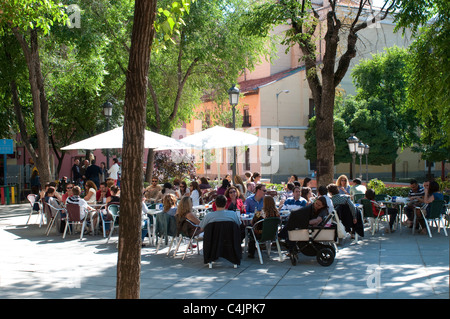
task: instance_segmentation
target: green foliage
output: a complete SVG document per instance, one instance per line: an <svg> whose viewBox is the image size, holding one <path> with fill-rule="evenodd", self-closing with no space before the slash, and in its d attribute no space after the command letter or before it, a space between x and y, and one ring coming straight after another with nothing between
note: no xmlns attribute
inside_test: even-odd
<svg viewBox="0 0 450 319"><path fill-rule="evenodd" d="M396 29L402 29L411 28L415 37L415 41L410 48L411 55L409 61L410 75L407 96L407 107L417 114L418 123L422 132L421 143L427 145L427 147L437 149L435 144L439 141L443 141L443 147L450 147L450 98L448 93L450 89L450 13L450 2L446 0L408 0L402 1L395 16ZM437 123L433 117L439 118Z"/></svg>
<svg viewBox="0 0 450 319"><path fill-rule="evenodd" d="M385 184L382 181L375 178L376 179L371 179L367 185L368 190L369 189L373 189L374 190L376 194L380 194L384 193L385 188Z"/></svg>
<svg viewBox="0 0 450 319"><path fill-rule="evenodd" d="M44 35L48 34L55 23L65 23L67 16L64 11L64 7L59 2L53 1L16 0L14 1L2 1L0 25L6 25L10 28L17 28L25 33L30 29L38 28L42 31ZM0 27L0 34L4 32L6 29Z"/></svg>
<svg viewBox="0 0 450 319"><path fill-rule="evenodd" d="M374 190L376 194L385 194L390 196L394 196L407 197L410 189L409 187L386 187L384 183L382 181L375 178L375 179L370 180L367 186L368 189L372 189Z"/></svg>
<svg viewBox="0 0 450 319"><path fill-rule="evenodd" d="M351 162L351 156L348 150L348 146L346 140L350 135L349 129L344 120L338 117L335 117L334 122L334 126L333 131L336 149L335 148L334 160L335 164ZM305 134L306 141L304 147L306 151L305 158L310 160L315 161L317 157L316 134L316 118L312 117L309 122L308 128Z"/></svg>
<svg viewBox="0 0 450 319"><path fill-rule="evenodd" d="M196 0L190 7L189 15L183 15L183 23L179 24L177 32L173 33L172 41L166 41L164 48L152 51L149 79L154 92L154 96L150 95L148 104L147 121L148 126L165 134L170 134L174 127L178 126L183 122L189 122L193 115L193 110L205 95L212 99L219 105L228 100L227 91L231 84L235 82L243 68L252 69L260 60L261 56L268 52L266 39L253 36L246 36L241 33L239 26L244 22L242 13L249 4L249 0ZM171 4L171 0L167 0L160 3L163 8ZM176 119L171 119L176 111ZM156 36L162 41L161 34Z"/></svg>
<svg viewBox="0 0 450 319"><path fill-rule="evenodd" d="M195 2L195 0L183 0L179 1L170 2L164 7L166 8L160 7L158 9L157 16L155 22L155 30L157 34L154 40L153 46L153 50L157 51L160 49L166 49L165 42L169 42L175 43L173 36L175 35L179 36L181 27L185 25L183 18L184 14L189 14L190 10L191 3Z"/></svg>

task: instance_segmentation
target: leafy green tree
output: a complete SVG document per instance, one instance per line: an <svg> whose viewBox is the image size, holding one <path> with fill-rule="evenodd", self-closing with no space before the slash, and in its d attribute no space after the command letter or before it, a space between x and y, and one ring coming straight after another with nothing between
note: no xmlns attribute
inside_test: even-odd
<svg viewBox="0 0 450 319"><path fill-rule="evenodd" d="M404 32L406 28L411 28L415 40L410 48L411 55L410 60L410 66L411 70L407 95L407 106L417 114L422 134L422 143L429 145L434 143L444 146L450 146L450 98L448 93L450 89L450 2L445 0L404 0L395 15L396 28ZM431 117L435 115L439 118L439 123L433 121ZM426 129L433 127L431 131L425 132ZM431 120L432 126L428 124Z"/></svg>
<svg viewBox="0 0 450 319"><path fill-rule="evenodd" d="M314 100L316 119L316 133L318 180L318 184L328 184L333 180L335 144L333 133L334 117L334 106L336 89L347 72L351 61L356 55L356 46L359 31L378 21L383 20L394 8L397 1L385 1L382 8L378 13L370 10L372 2L366 0L352 1L353 6L351 10L346 6L339 6L339 1L335 0L328 1L329 5L319 12L312 1L283 0L262 2L256 9L249 12L249 22L246 26L246 30L251 33L267 34L274 25L290 23L291 27L286 33L282 43L290 46L299 45L306 68L307 80ZM317 43L323 43L323 57L316 47ZM342 45L343 53L339 56L341 40L345 42L345 49ZM324 35L318 31L324 29Z"/></svg>
<svg viewBox="0 0 450 319"><path fill-rule="evenodd" d="M410 109L406 108L405 102L408 89L408 81L409 67L408 62L409 54L407 49L394 46L390 48L386 48L385 52L381 53L373 54L371 59L362 60L358 65L353 68L352 73L353 82L357 88L356 99L363 101L368 101L368 107L373 110L378 110L382 112L386 121L386 125L393 133L393 142L397 148L409 146L417 140L415 112Z"/></svg>
<svg viewBox="0 0 450 319"><path fill-rule="evenodd" d="M346 163L351 162L352 159L350 153L349 155L348 146L346 140L350 134L348 126L342 118L335 116L333 129L334 129L333 135L335 140L336 145L336 149L334 155L334 161L336 165L340 163ZM308 127L305 134L306 141L304 147L306 151L305 158L311 161L315 161L317 157L316 132L316 116L310 119Z"/></svg>
<svg viewBox="0 0 450 319"><path fill-rule="evenodd" d="M268 52L269 48L265 37L254 36L243 34L240 30L240 26L245 22L243 13L252 1L244 0L197 0L190 7L189 14L182 16L182 21L177 30L170 38L165 34L156 34L157 45L152 52L149 79L149 97L147 117L147 123L151 130L159 133L170 134L175 127L190 120L193 115L193 111L203 96L207 95L221 105L228 99L227 90L244 68L252 69L264 54ZM153 166L153 151L149 150L147 161L146 180L150 180ZM164 13L165 4L171 0L161 2L161 9Z"/></svg>
<svg viewBox="0 0 450 319"><path fill-rule="evenodd" d="M42 1L38 2L30 0L20 0L12 2L4 2L1 9L2 13L0 21L0 32L2 37L8 37L12 34L19 44L21 49L21 54L26 64L28 73L28 89L31 95L32 109L34 115L33 122L37 140L37 144L35 148L30 141L31 134L27 131L25 108L20 98L19 89L15 78L10 78L10 85L13 104L22 138L38 169L42 183L50 182L51 178L49 155L49 107L41 64L39 37L47 35L53 24L64 24L67 18L62 7L58 4L52 1ZM6 58L10 58L13 62L13 57L6 55Z"/></svg>

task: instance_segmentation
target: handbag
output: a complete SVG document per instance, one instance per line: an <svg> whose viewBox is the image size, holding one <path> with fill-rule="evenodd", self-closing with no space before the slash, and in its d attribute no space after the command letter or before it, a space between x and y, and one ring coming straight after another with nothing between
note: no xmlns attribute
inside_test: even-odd
<svg viewBox="0 0 450 319"><path fill-rule="evenodd" d="M335 213L335 216L337 228L337 232L338 238L342 239L346 237L347 233L343 224L340 220L337 213Z"/></svg>

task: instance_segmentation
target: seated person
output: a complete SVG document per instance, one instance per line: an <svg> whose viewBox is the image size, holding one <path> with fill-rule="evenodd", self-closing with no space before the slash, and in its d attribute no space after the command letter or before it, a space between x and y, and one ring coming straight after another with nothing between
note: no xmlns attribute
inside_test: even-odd
<svg viewBox="0 0 450 319"><path fill-rule="evenodd" d="M145 246L144 241L144 240L146 236L150 236L152 235L148 234L148 224L150 221L148 214L148 208L146 204L145 203L145 198L144 196L142 203L142 223L141 228L142 226L141 235L141 246L143 247Z"/></svg>
<svg viewBox="0 0 450 319"><path fill-rule="evenodd" d="M163 198L163 212L168 214L172 216L175 216L177 209L177 198L172 194L166 194Z"/></svg>
<svg viewBox="0 0 450 319"><path fill-rule="evenodd" d="M108 236L111 224L110 222L114 219L113 218L111 214L107 209L107 207L113 204L118 205L120 205L120 189L117 185L112 185L110 188L110 196L106 198L106 206L101 206L103 207L99 210L102 215L103 220L108 223L105 223L105 230L106 236ZM92 217L94 228L97 229L98 223L99 212L95 212Z"/></svg>
<svg viewBox="0 0 450 319"><path fill-rule="evenodd" d="M192 181L190 184L190 197L192 200L193 206L199 206L201 201L201 198L202 194L198 184L196 181Z"/></svg>
<svg viewBox="0 0 450 319"><path fill-rule="evenodd" d="M200 221L193 213L193 207L191 197L186 197L182 197L178 205L176 214L175 214L177 229L178 232L190 237L194 234L195 236L201 233L200 227L196 227L191 224L200 225Z"/></svg>
<svg viewBox="0 0 450 319"><path fill-rule="evenodd" d="M80 206L82 208L80 212L80 218L83 219L86 217L89 219L96 210L90 206L88 204L84 199L80 197L81 191L81 190L79 186L74 186L72 190L73 196L68 197L66 201L66 204L76 204Z"/></svg>
<svg viewBox="0 0 450 319"><path fill-rule="evenodd" d="M357 220L356 214L357 212L356 208L349 195L341 194L337 185L333 184L331 184L326 187L328 191L331 196L331 200L335 208L339 205L348 205L352 214L353 219L353 223L356 224Z"/></svg>
<svg viewBox="0 0 450 319"><path fill-rule="evenodd" d="M48 206L49 210L44 210L46 215L47 221L47 222L57 215L59 209L63 207L60 201L57 199L56 194L56 189L52 186L48 186L46 193L45 191L44 201L52 206ZM62 232L61 227L61 217L65 217L65 213L61 212L60 210L61 214L56 220L56 228L61 232ZM51 215L50 217L48 214L49 212Z"/></svg>
<svg viewBox="0 0 450 319"><path fill-rule="evenodd" d="M261 211L263 207L263 201L266 191L266 186L263 184L257 184L255 188L255 193L247 197L247 198L244 204L246 207L246 212L249 213L254 213L257 211Z"/></svg>
<svg viewBox="0 0 450 319"><path fill-rule="evenodd" d="M227 210L238 211L241 213L239 214L245 214L246 212L243 201L240 197L240 193L237 187L233 186L231 186L226 190L225 195L226 199L227 197L227 202L225 207ZM216 205L214 201L212 205L213 211L217 210L216 209Z"/></svg>
<svg viewBox="0 0 450 319"><path fill-rule="evenodd" d="M275 202L272 196L265 196L263 202L263 209L261 212L259 211L256 212L251 222L252 226L261 220L265 218L276 217L280 218L280 215L276 207ZM254 258L254 254L256 249L255 242L253 236L249 236L248 249L248 258ZM261 236L263 223L259 223L255 228L254 231L257 238Z"/></svg>
<svg viewBox="0 0 450 319"><path fill-rule="evenodd" d="M349 195L340 193L340 190L338 186L334 184L330 184L326 187L328 191L331 196L331 200L335 209L337 210L340 219L348 232L350 232L352 238L354 238L356 230L357 218L357 210ZM340 214L338 207L342 205L347 206L349 209L342 209Z"/></svg>
<svg viewBox="0 0 450 319"><path fill-rule="evenodd" d="M66 184L66 188L65 186L66 191L62 196L62 202L65 204L68 197L73 196L72 190L74 186L74 184L73 183L70 183Z"/></svg>
<svg viewBox="0 0 450 319"><path fill-rule="evenodd" d="M366 188L361 182L361 179L357 178L354 178L352 182L353 185L350 188L350 195L352 199L354 199L354 195L357 194L365 194L367 189Z"/></svg>
<svg viewBox="0 0 450 319"><path fill-rule="evenodd" d="M293 192L293 196L285 200L281 200L279 206L281 207L280 210L294 210L298 209L307 205L307 203L306 199L302 198L301 195L301 191L300 187L294 187Z"/></svg>
<svg viewBox="0 0 450 319"><path fill-rule="evenodd" d="M105 182L101 182L99 188L97 191L96 195L96 199L97 203L106 203L106 198L110 196L111 196L109 188L107 188L107 183Z"/></svg>
<svg viewBox="0 0 450 319"><path fill-rule="evenodd" d="M162 197L161 191L162 193L162 187L158 184L158 180L155 176L154 178L153 176L151 184L145 189L144 194L146 201L151 202L157 202L161 200L163 196Z"/></svg>
<svg viewBox="0 0 450 319"><path fill-rule="evenodd" d="M318 191L319 196L323 196L326 199L328 208L328 213L331 214L334 210L334 206L332 202L330 197L328 195L328 191L326 187L324 186L319 186Z"/></svg>
<svg viewBox="0 0 450 319"><path fill-rule="evenodd" d="M227 189L231 186L230 181L226 178L225 177L222 181L222 182L221 186L217 188L217 194L220 195L224 195Z"/></svg>
<svg viewBox="0 0 450 319"><path fill-rule="evenodd" d="M292 183L288 183L286 186L286 189L284 193L282 194L280 199L282 200L286 200L288 198L293 197L293 191L295 187L296 186Z"/></svg>
<svg viewBox="0 0 450 319"><path fill-rule="evenodd" d="M88 204L96 204L96 198L97 188L94 182L90 180L87 180L85 186L85 192L86 196L84 198Z"/></svg>
<svg viewBox="0 0 450 319"><path fill-rule="evenodd" d="M306 205L312 204L312 201L314 198L312 191L313 190L309 187L302 187L301 190L301 198L304 198L306 201Z"/></svg>
<svg viewBox="0 0 450 319"><path fill-rule="evenodd" d="M380 207L382 210L380 215L384 215L386 210L389 216L389 229L386 229L387 234L388 233L392 232L392 227L394 223L398 213L398 210L395 208L388 207L380 205L375 199L375 191L372 189L368 189L365 194L365 198L370 200L371 202L373 214L376 217L378 217L380 211Z"/></svg>
<svg viewBox="0 0 450 319"><path fill-rule="evenodd" d="M225 209L227 202L227 198L223 195L218 195L215 200L216 210L212 212L207 213L199 225L203 231L208 223L227 221L234 221L237 225L241 225L241 220L238 213L234 211Z"/></svg>
<svg viewBox="0 0 450 319"><path fill-rule="evenodd" d="M324 196L320 196L316 198L313 204L291 211L288 221L285 226L281 229L279 233L279 237L285 240L290 252L295 245L296 244L288 240L288 230L303 229L309 226L321 226L326 219L328 215L328 209L327 202ZM304 222L307 221L307 224Z"/></svg>
<svg viewBox="0 0 450 319"><path fill-rule="evenodd" d="M201 177L200 180L199 188L202 190L202 193L205 193L204 190L208 190L212 189L212 186L211 186L206 178L207 177Z"/></svg>
<svg viewBox="0 0 450 319"><path fill-rule="evenodd" d="M423 204L423 196L424 198L425 191L424 187L420 186L417 181L413 179L413 180L410 181L410 190L408 194L409 202L404 208L404 211L407 217L407 221L405 222L405 226L412 227L413 223L415 207L421 207Z"/></svg>
<svg viewBox="0 0 450 319"><path fill-rule="evenodd" d="M444 198L443 194L439 192L440 188L438 183L435 181L429 181L431 182L426 182L423 184L424 188L424 195L423 199L419 199L419 201L425 204L430 204L435 200L444 200ZM425 224L426 222L421 214L418 209L416 212L419 224L422 229L420 233L422 234L426 234L427 232L426 226ZM430 205L427 205L425 211L426 212L425 217L427 217L429 213L430 209ZM445 214L445 211L441 212Z"/></svg>

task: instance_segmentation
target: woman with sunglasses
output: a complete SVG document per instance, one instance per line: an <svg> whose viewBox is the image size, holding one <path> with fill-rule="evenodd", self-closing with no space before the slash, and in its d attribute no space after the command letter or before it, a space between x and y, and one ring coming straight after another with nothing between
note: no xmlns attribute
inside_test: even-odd
<svg viewBox="0 0 450 319"><path fill-rule="evenodd" d="M227 198L227 202L225 206L225 210L238 211L240 212L240 214L245 214L246 210L243 202L241 198L240 197L240 193L237 187L233 186L230 186L225 192L225 197ZM213 211L216 211L216 206L214 201L213 204Z"/></svg>

